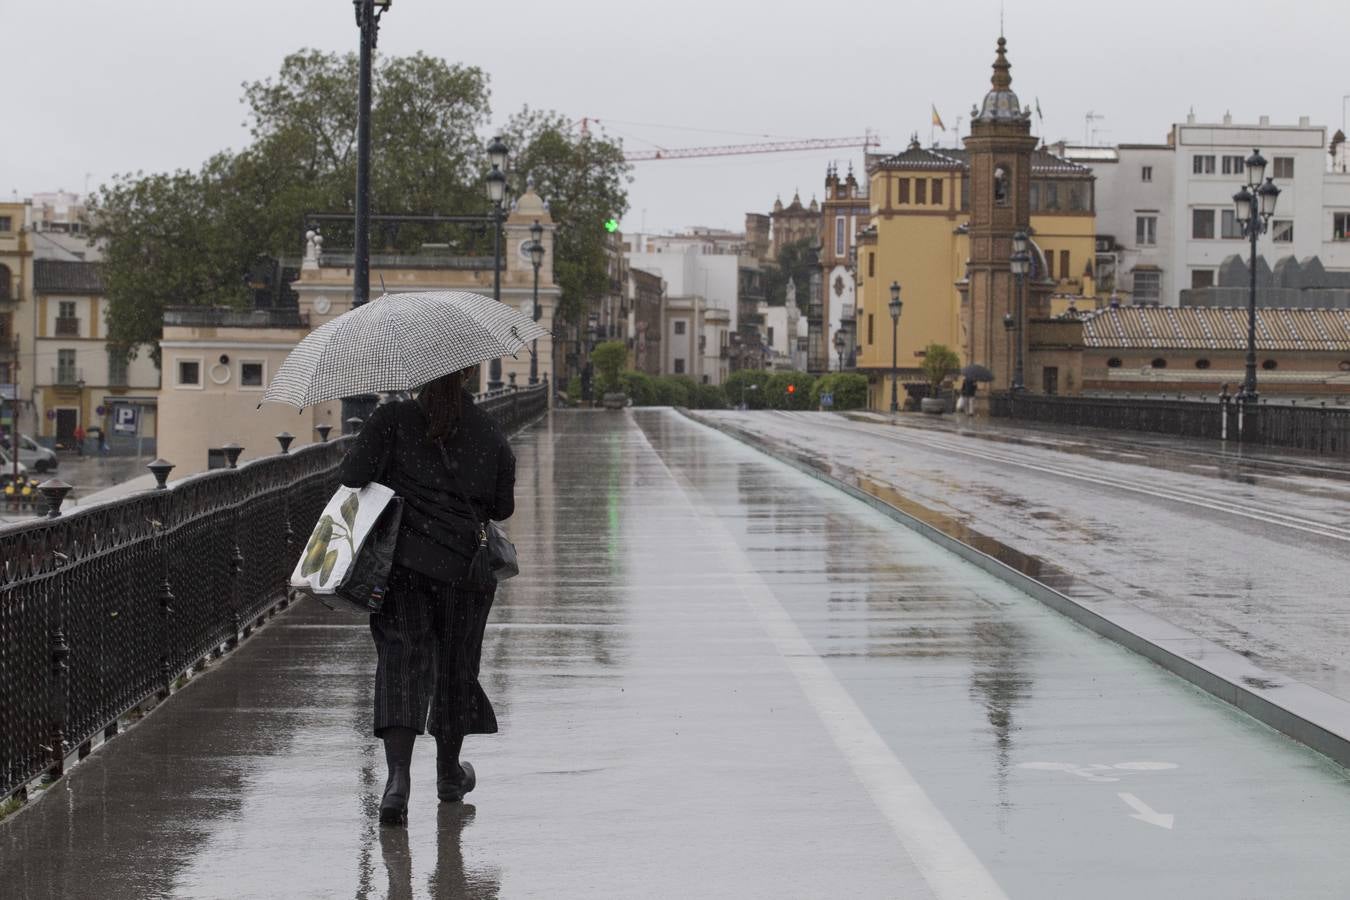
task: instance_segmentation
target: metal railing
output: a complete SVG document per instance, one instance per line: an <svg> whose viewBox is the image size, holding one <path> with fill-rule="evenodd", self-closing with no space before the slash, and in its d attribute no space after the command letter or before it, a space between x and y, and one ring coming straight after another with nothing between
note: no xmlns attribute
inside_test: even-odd
<svg viewBox="0 0 1350 900"><path fill-rule="evenodd" d="M52 368L52 385L64 387L76 387L82 385L84 381L83 369L76 367L59 366Z"/></svg>
<svg viewBox="0 0 1350 900"><path fill-rule="evenodd" d="M1244 444L1296 450L1312 454L1350 458L1350 409L1260 403L1246 407L1228 394L1211 401L1168 400L1144 398L1100 398L1004 393L991 396L992 416L1060 425L1167 434L1185 437L1238 441Z"/></svg>
<svg viewBox="0 0 1350 900"><path fill-rule="evenodd" d="M278 309L259 308L255 309L238 309L227 307L171 307L164 310L163 320L165 325L185 327L235 327L242 328L275 327L307 328L309 324L308 316L295 309L282 308Z"/></svg>
<svg viewBox="0 0 1350 900"><path fill-rule="evenodd" d="M55 336L69 336L78 337L80 333L80 319L77 317L58 317L55 321Z"/></svg>
<svg viewBox="0 0 1350 900"><path fill-rule="evenodd" d="M240 449L230 446L231 468L206 472L163 487L172 465L152 463L160 488L61 515L60 504L70 487L54 480L41 486L45 517L0 528L0 802L25 791L35 777L60 777L71 754L85 755L100 736L111 738L128 712L170 694L179 678L236 645L271 613L287 604L287 583L301 546L337 485L337 472L350 438L315 444L287 453L291 436L280 435L283 452L234 468ZM547 384L481 397L479 402L509 433L547 411Z"/></svg>

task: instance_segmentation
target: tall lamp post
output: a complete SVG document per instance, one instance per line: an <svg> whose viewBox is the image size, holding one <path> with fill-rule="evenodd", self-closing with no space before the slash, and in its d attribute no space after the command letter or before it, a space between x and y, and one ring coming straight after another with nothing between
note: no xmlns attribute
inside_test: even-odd
<svg viewBox="0 0 1350 900"><path fill-rule="evenodd" d="M501 255L503 210L506 196L506 178L504 171L510 151L500 136L494 138L487 148L491 169L486 179L487 190L493 219L494 257L494 278L493 297L497 302L501 302L501 278L502 260ZM497 390L503 387L501 358L497 357L490 361L488 390Z"/></svg>
<svg viewBox="0 0 1350 900"><path fill-rule="evenodd" d="M893 281L890 287L890 294L889 311L893 322L892 361L892 393L890 409L893 413L899 411L898 394L898 370L897 366L898 342L898 324L902 309L902 303L900 299L901 287L897 281Z"/></svg>
<svg viewBox="0 0 1350 900"><path fill-rule="evenodd" d="M1233 197L1237 222L1250 242L1250 273L1248 307L1248 327L1245 380L1237 398L1244 403L1254 403L1258 400L1257 385L1255 337L1256 327L1257 247L1259 236L1267 231L1280 191L1271 178L1264 177L1267 162L1255 148L1245 163L1247 182Z"/></svg>
<svg viewBox="0 0 1350 900"><path fill-rule="evenodd" d="M539 321L541 317L538 294L540 269L545 255L545 249L542 241L543 227L536 219L530 230L531 238L529 253L533 270L533 294L532 317L535 322ZM532 342L529 381L530 386L538 384L537 338Z"/></svg>
<svg viewBox="0 0 1350 900"><path fill-rule="evenodd" d="M1013 252L1010 259L1010 267L1015 279L1015 317L1016 347L1012 387L1013 391L1025 391L1023 362L1024 342L1023 336L1025 279L1030 269L1029 239L1025 231L1019 230L1013 234Z"/></svg>
<svg viewBox="0 0 1350 900"><path fill-rule="evenodd" d="M837 354L840 372L844 371L844 354L847 344L842 328L836 332L833 343Z"/></svg>
<svg viewBox="0 0 1350 900"><path fill-rule="evenodd" d="M1003 319L1003 324L1005 329L1007 349L1007 357L1011 362L1012 356L1012 335L1016 325L1016 319L1012 313L1006 313ZM1010 380L1009 386L1011 390L1012 381Z"/></svg>
<svg viewBox="0 0 1350 900"><path fill-rule="evenodd" d="M355 200L353 287L352 308L368 303L370 286L370 257L369 246L370 212L369 195L371 143L370 131L371 107L372 55L377 43L380 18L391 6L392 0L353 0L356 20L360 33L358 84L356 193ZM341 416L344 423L356 418L368 418L377 400L370 394L343 399Z"/></svg>

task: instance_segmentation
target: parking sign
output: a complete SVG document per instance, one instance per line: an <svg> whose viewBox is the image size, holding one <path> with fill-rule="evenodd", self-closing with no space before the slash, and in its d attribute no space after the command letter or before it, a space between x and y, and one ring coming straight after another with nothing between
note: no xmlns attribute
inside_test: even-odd
<svg viewBox="0 0 1350 900"><path fill-rule="evenodd" d="M138 430L138 407L129 405L119 405L114 408L113 432L127 434L136 434Z"/></svg>

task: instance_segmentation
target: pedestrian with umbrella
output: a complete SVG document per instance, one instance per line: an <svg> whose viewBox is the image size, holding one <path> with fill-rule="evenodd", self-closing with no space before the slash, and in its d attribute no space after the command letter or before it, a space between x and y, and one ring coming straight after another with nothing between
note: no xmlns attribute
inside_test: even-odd
<svg viewBox="0 0 1350 900"><path fill-rule="evenodd" d="M413 393L411 398L380 404L363 426L340 467L341 484L356 489L378 481L402 500L402 513L387 590L379 611L369 617L377 653L373 731L384 743L388 776L379 811L381 824L405 824L411 787L410 768L415 737L430 731L437 743L437 797L455 803L476 786L474 767L459 758L465 735L497 732L495 712L478 679L484 629L495 594L495 583L483 583L472 565L488 521L509 519L514 510L515 459L504 434L492 418L476 407L469 389L477 364L517 352L549 332L515 309L477 294L453 291L387 295L330 321L307 336L284 361L263 399L304 407L326 400L372 393Z"/></svg>
<svg viewBox="0 0 1350 900"><path fill-rule="evenodd" d="M962 369L963 382L960 388L960 397L958 401L958 411L964 411L969 417L974 415L975 399L979 382L984 381L989 382L993 381L993 374L987 367L977 364L970 364Z"/></svg>

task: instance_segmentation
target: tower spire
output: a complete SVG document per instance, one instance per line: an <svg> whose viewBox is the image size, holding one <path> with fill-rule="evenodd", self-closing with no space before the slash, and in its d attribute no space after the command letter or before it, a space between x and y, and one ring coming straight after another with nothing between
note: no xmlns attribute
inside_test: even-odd
<svg viewBox="0 0 1350 900"><path fill-rule="evenodd" d="M1006 57L1006 39L1000 34L997 45L996 59L993 64L993 73L991 83L995 91L1006 91L1010 88L1012 81L1010 72L1011 66Z"/></svg>

